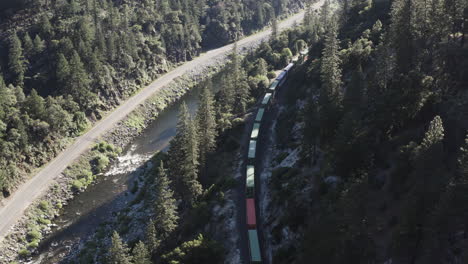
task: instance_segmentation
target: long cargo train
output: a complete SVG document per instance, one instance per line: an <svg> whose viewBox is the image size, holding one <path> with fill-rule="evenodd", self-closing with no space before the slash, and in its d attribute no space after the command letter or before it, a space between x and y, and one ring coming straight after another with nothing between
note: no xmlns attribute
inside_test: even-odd
<svg viewBox="0 0 468 264"><path fill-rule="evenodd" d="M249 251L250 263L262 263L260 248L257 230L257 217L255 203L255 170L253 165L247 165L246 172L246 205L247 225L249 241ZM268 89L268 91L262 99L260 108L258 109L252 129L250 137L248 153L248 159L252 160L256 158L257 139L260 135L261 131L260 129L262 120L266 110L276 96L277 91L285 82L288 76L289 72L293 67L295 63L289 63L273 82Z"/></svg>

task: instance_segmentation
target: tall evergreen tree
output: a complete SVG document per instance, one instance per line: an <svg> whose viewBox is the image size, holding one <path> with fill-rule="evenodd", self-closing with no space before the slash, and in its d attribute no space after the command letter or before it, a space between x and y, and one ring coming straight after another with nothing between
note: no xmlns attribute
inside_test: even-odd
<svg viewBox="0 0 468 264"><path fill-rule="evenodd" d="M199 139L198 140L199 144L200 156L200 163L202 167L205 166L207 159L207 155L215 149L216 145L216 139L217 135L215 113L214 105L214 101L213 97L211 93L211 82L207 85L203 86L200 96L200 102L197 114L196 119L198 130Z"/></svg>
<svg viewBox="0 0 468 264"><path fill-rule="evenodd" d="M15 31L10 37L9 54L8 52L9 59L9 63L8 65L10 70L14 77L14 82L16 85L23 86L24 84L24 75L26 70L25 61L23 54L23 49L20 40Z"/></svg>
<svg viewBox="0 0 468 264"><path fill-rule="evenodd" d="M277 38L279 33L277 17L276 16L273 11L272 23L271 30L272 38L275 39Z"/></svg>
<svg viewBox="0 0 468 264"><path fill-rule="evenodd" d="M116 231L114 231L111 240L111 244L107 257L107 263L110 264L128 264L132 263L131 260L132 260L130 255L129 254L129 250L127 246L121 239L119 235Z"/></svg>
<svg viewBox="0 0 468 264"><path fill-rule="evenodd" d="M26 32L24 36L23 42L24 44L24 51L26 55L27 56L33 55L32 54L34 48L34 45L32 40L28 32Z"/></svg>
<svg viewBox="0 0 468 264"><path fill-rule="evenodd" d="M183 197L189 204L193 203L202 192L202 187L198 180L198 164L199 152L198 148L196 124L192 119L188 111L187 105L183 103L180 110L176 134L174 138L171 142L168 154L170 162L169 165L170 173L176 177L177 186L181 189L181 193Z"/></svg>
<svg viewBox="0 0 468 264"><path fill-rule="evenodd" d="M161 242L161 240L158 236L158 233L156 229L154 221L151 219L148 224L146 230L146 243L150 252L153 253L158 249Z"/></svg>
<svg viewBox="0 0 468 264"><path fill-rule="evenodd" d="M88 74L85 69L80 57L76 51L73 51L73 53L69 63L70 68L70 72L67 86L69 92L80 105L85 109L91 109L95 104L97 100L96 95L90 91L90 85L91 81Z"/></svg>
<svg viewBox="0 0 468 264"><path fill-rule="evenodd" d="M46 46L45 45L45 41L41 39L39 35L36 35L34 39L34 52L35 54L39 54L43 52Z"/></svg>
<svg viewBox="0 0 468 264"><path fill-rule="evenodd" d="M342 95L341 87L342 83L341 78L341 60L338 53L339 47L337 36L337 31L335 26L332 26L328 31L325 40L320 71L320 75L322 83L320 91L319 104L320 117L321 137L325 142L333 136L338 125L338 122L340 118Z"/></svg>
<svg viewBox="0 0 468 264"><path fill-rule="evenodd" d="M156 199L154 203L155 209L154 224L163 238L168 237L173 230L177 227L177 222L179 218L177 212L177 208L176 201L173 196L173 192L170 188L171 183L167 176L167 174L162 161L161 162L158 171L157 175L155 189L156 187Z"/></svg>
<svg viewBox="0 0 468 264"><path fill-rule="evenodd" d="M56 69L56 75L57 79L60 84L60 85L65 86L67 82L70 72L70 67L68 62L64 55L61 53L59 54L58 55L58 59ZM65 88L67 87L63 87L61 88Z"/></svg>
<svg viewBox="0 0 468 264"><path fill-rule="evenodd" d="M150 255L146 246L142 241L139 241L133 249L132 251L133 259L133 263L138 264L151 264Z"/></svg>

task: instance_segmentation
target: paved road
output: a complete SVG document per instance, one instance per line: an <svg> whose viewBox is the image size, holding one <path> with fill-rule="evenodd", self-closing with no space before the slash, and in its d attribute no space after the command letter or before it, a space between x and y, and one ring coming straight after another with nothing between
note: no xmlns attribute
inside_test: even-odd
<svg viewBox="0 0 468 264"><path fill-rule="evenodd" d="M88 150L93 143L97 141L100 137L151 96L175 79L194 69L211 65L218 59L220 59L231 51L233 43L207 52L195 59L186 63L162 76L121 105L114 111L96 124L91 130L76 139L75 143L62 152L52 161L33 177L25 183L10 197L4 201L0 210L0 243L12 227L31 203L47 190L52 181L60 175L66 167ZM265 40L271 34L271 30L266 30L238 41L238 48L249 47L253 43ZM302 20L304 13L301 12L278 24L280 29L287 28Z"/></svg>

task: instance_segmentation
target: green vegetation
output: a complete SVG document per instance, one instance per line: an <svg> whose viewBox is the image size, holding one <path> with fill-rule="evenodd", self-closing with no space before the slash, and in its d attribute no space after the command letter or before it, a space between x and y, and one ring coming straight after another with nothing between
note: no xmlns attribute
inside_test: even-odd
<svg viewBox="0 0 468 264"><path fill-rule="evenodd" d="M277 130L278 153L300 147L301 159L291 168L279 168L273 172L271 184L273 203L272 207L281 213L272 227L273 243L284 246L273 256L275 263L383 263L390 260L394 263L452 263L468 261L468 251L464 250L465 239L456 234L467 231L463 223L466 218L466 132L466 83L468 47L466 43L468 8L466 1L344 1L334 14L329 3L325 4L317 15L307 10L303 26L280 35L269 46L278 50L288 47L293 54L304 41L309 48L309 61L291 71L284 108L278 119ZM291 243L284 242L282 230L287 227L301 236L299 240ZM287 132L296 124L304 124L300 139L293 138ZM269 64L281 61L281 51L278 55L263 56Z"/></svg>
<svg viewBox="0 0 468 264"><path fill-rule="evenodd" d="M243 130L245 111L255 103L254 95L262 93L267 85L261 83L267 78L266 74L275 68L254 54L240 58L235 47L230 57L231 61L213 79L219 79L222 86L214 96L210 93L212 82L209 80L201 84L200 103L197 113L193 116L189 113L186 105L181 105L176 135L170 143L168 154L158 153L151 162L158 165L147 173L144 178L139 179L143 183L131 205L133 207L140 203L143 208L151 208L150 216L138 220L128 213L131 209L127 208L120 213L115 224L96 233L99 247L88 246L80 253L79 260L86 261L96 256L101 261L116 247L107 248L105 241L115 229L124 237L129 232L136 232L130 223L141 221L141 225L146 226L144 236L138 237L142 242L128 241L132 254L123 249L121 254L132 256L134 261L141 259L142 263L147 263L149 254L151 263L187 263L222 262L224 258L224 250L219 242L214 241L211 235L204 233L208 224L213 222L213 208L217 205L223 205L226 201L225 192L236 186L237 182L231 175L230 171L234 164ZM245 86L245 94L237 94L238 85ZM236 80L243 77L244 81L236 84L226 80ZM226 94L240 99L225 98ZM271 52L281 52L279 48ZM248 80L262 80L257 82ZM217 117L223 117L222 121Z"/></svg>
<svg viewBox="0 0 468 264"><path fill-rule="evenodd" d="M0 190L7 197L31 171L45 164L67 145L68 139L78 136L86 130L90 123L100 119L106 111L112 108L176 64L192 59L206 49L226 44L266 26L276 17L302 6L304 0L283 0L273 3L266 0L245 2L233 1L189 0L181 1L151 0L137 1L81 0L54 1L28 0L0 4L0 99ZM144 121L136 115L125 122L129 126L141 130ZM243 108L246 104L241 99L239 107ZM27 17L23 23L17 23Z"/></svg>

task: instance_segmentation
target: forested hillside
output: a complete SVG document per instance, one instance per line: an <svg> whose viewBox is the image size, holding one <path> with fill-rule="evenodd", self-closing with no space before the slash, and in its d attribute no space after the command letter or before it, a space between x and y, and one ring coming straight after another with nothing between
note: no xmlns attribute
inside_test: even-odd
<svg viewBox="0 0 468 264"><path fill-rule="evenodd" d="M468 144L468 47L466 40L468 33L468 3L464 0L413 0L371 1L354 0L342 2L337 14L331 14L325 6L318 15L307 16L304 29L293 32L310 45L309 61L295 70L289 84L287 103L277 125L279 150L289 152L298 149L303 153L293 168L280 168L273 172L271 186L275 195L270 208L282 208L283 213L276 216L278 225L273 228L275 241L281 248L272 254L275 263L468 263L468 228L467 224ZM287 244L293 235L284 238L285 229L298 235L297 243ZM300 127L300 139L283 136Z"/></svg>
<svg viewBox="0 0 468 264"><path fill-rule="evenodd" d="M67 144L64 139L81 134L94 121L100 119L103 111L111 109L144 85L177 64L191 59L204 50L231 42L244 35L249 34L269 24L279 16L302 7L304 0L253 1L185 0L170 1L166 0L120 1L98 0L27 0L2 2L0 16L0 188L7 196L29 171L44 164Z"/></svg>

